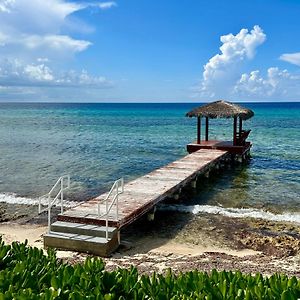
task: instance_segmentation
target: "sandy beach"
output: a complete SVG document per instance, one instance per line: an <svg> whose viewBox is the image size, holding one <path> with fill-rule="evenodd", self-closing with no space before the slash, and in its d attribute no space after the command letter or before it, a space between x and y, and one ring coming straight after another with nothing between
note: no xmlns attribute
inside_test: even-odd
<svg viewBox="0 0 300 300"><path fill-rule="evenodd" d="M105 258L107 269L112 270L118 267L128 267L132 265L136 266L140 273L163 272L170 268L176 271L189 271L195 269L209 271L214 268L220 270L240 270L247 273L253 273L260 272L267 275L277 272L293 275L300 276L299 268L300 258L300 227L287 223L279 223L250 219L233 219L217 215L204 214L196 216L186 214L162 211L158 211L153 222L143 219L121 231L121 247L109 258ZM37 216L35 207L27 207L27 215L22 214L18 217L15 212L10 221L6 220L0 223L0 234L6 243L28 240L28 244L39 248L43 247L43 235L47 230L47 220L46 215ZM90 254L85 254L67 251L58 251L57 256L71 263L83 261ZM12 207L5 212L12 210Z"/></svg>

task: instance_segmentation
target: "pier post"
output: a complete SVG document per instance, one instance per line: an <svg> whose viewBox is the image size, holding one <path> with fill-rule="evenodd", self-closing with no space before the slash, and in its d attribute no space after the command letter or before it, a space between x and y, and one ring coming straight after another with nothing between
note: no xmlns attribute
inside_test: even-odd
<svg viewBox="0 0 300 300"><path fill-rule="evenodd" d="M182 191L182 188L178 188L180 189L173 195L174 200L179 200L180 195Z"/></svg>
<svg viewBox="0 0 300 300"><path fill-rule="evenodd" d="M191 187L195 189L197 185L197 179L193 180L191 182Z"/></svg>
<svg viewBox="0 0 300 300"><path fill-rule="evenodd" d="M147 213L147 220L150 221L154 221L156 209L156 206L154 206L151 211Z"/></svg>
<svg viewBox="0 0 300 300"><path fill-rule="evenodd" d="M236 159L238 163L243 163L244 161L244 155L238 155Z"/></svg>

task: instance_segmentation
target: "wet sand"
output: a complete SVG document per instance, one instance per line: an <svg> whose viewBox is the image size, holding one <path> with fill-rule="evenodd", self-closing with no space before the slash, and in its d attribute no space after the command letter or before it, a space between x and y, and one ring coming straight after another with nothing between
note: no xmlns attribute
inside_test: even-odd
<svg viewBox="0 0 300 300"><path fill-rule="evenodd" d="M121 247L109 258L104 259L109 270L119 267L127 267L134 264L141 273L158 272L163 272L168 268L183 272L195 269L209 271L214 268L220 270L240 270L247 273L253 273L260 272L267 275L277 272L300 276L299 266L300 262L300 226L289 223L270 222L254 219L234 219L218 215L202 214L196 215L163 211L158 211L155 216L155 220L151 222L144 218L122 230L121 235ZM37 207L28 206L2 205L1 210L0 234L7 243L17 240L22 242L27 238L30 245L42 248L43 244L42 236L47 230L47 215L36 216ZM72 263L84 260L89 255L66 251L58 251L58 256Z"/></svg>

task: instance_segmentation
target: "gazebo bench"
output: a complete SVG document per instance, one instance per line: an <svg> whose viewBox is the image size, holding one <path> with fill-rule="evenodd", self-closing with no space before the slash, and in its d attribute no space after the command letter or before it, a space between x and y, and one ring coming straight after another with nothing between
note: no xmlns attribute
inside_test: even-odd
<svg viewBox="0 0 300 300"><path fill-rule="evenodd" d="M252 130L242 130L237 140L238 145L244 145L251 131Z"/></svg>

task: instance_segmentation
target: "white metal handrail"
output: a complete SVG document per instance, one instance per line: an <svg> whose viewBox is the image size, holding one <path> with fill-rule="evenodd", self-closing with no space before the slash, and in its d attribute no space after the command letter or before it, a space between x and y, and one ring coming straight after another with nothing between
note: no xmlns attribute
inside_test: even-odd
<svg viewBox="0 0 300 300"><path fill-rule="evenodd" d="M121 178L117 180L116 180L111 188L109 192L104 200L98 202L98 218L103 217L105 217L106 225L106 240L108 240L108 222L109 214L111 211L114 204L116 207L116 220L118 220L119 209L118 207L119 199L119 195L123 193L124 191L124 180L125 179ZM102 215L100 212L100 207L103 202L105 202L105 211ZM113 197L110 204L109 205L109 200L112 195Z"/></svg>
<svg viewBox="0 0 300 300"><path fill-rule="evenodd" d="M64 191L70 188L70 175L65 175L60 177L48 193L40 197L39 198L38 212L39 214L45 211L48 211L48 231L50 231L51 219L51 209L56 203L59 198L60 201L61 213L63 213L63 211ZM43 209L42 208L42 199L45 199L46 197L48 204L47 208ZM59 187L59 190L56 194L56 192Z"/></svg>

